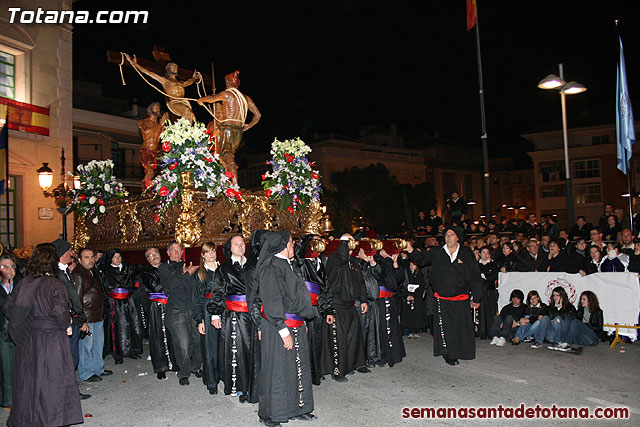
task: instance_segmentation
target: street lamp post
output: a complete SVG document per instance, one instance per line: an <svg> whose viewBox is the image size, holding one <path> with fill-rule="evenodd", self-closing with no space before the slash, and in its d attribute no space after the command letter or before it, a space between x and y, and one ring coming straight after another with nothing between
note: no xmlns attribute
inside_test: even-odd
<svg viewBox="0 0 640 427"><path fill-rule="evenodd" d="M567 121L566 106L566 94L572 95L584 92L586 88L580 84L575 82L566 83L564 79L563 64L559 64L559 77L551 74L538 83L538 87L542 89L558 89L561 99L562 120L563 140L564 150L565 172L568 226L573 226L575 219L573 200L573 196L572 181L570 169Z"/></svg>
<svg viewBox="0 0 640 427"><path fill-rule="evenodd" d="M58 210L62 216L62 232L60 236L63 240L67 240L67 223L66 219L67 213L67 192L71 189L67 181L67 176L65 172L65 161L64 148L61 149L61 183L50 192L46 191L53 185L53 170L48 167L48 163L43 163L43 166L37 169L39 184L45 197L52 197L55 199ZM73 177L73 187L77 189L80 182L78 177Z"/></svg>

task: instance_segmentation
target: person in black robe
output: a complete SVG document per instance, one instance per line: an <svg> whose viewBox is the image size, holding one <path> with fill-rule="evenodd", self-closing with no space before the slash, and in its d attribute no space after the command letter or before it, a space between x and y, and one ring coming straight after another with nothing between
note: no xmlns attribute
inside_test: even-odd
<svg viewBox="0 0 640 427"><path fill-rule="evenodd" d="M143 351L143 327L135 303L132 298L135 288L137 270L136 266L124 263L124 258L120 249L111 249L105 255L105 263L102 270L102 283L109 298L109 320L105 329L106 339L116 364L123 364L123 357L129 357L133 359L139 359Z"/></svg>
<svg viewBox="0 0 640 427"><path fill-rule="evenodd" d="M336 252L328 257L326 267L327 281L331 291L333 304L335 311L335 320L333 324L324 326L325 334L329 334L331 346L323 349L323 374L331 374L333 379L340 382L346 381L345 375L355 370L364 373L371 372L365 367L366 356L361 328L354 301L359 300L361 304L361 311L366 312L368 307L366 290L360 269L350 255L349 242L353 238L348 234L344 234Z"/></svg>
<svg viewBox="0 0 640 427"><path fill-rule="evenodd" d="M256 327L249 313L245 272L245 266L247 262L245 255L246 246L242 236L238 235L228 239L223 246L223 253L226 259L218 269L220 273L215 275L212 292L221 293L207 307L210 314L221 316L222 327L220 331L220 370L221 378L224 383L224 395L238 396L241 403L247 402L254 403L256 382L258 373L255 368L257 333Z"/></svg>
<svg viewBox="0 0 640 427"><path fill-rule="evenodd" d="M379 365L383 366L387 364L391 367L402 361L406 354L402 337L403 333L399 321L399 308L397 302L400 298L398 294L398 289L406 280L405 269L401 267L398 260L399 252L389 256L384 249L374 258L382 267L383 282L379 282L379 297L377 301L379 316L379 328L378 328L381 351L381 357Z"/></svg>
<svg viewBox="0 0 640 427"><path fill-rule="evenodd" d="M301 272L311 299L314 313L314 318L306 320L308 331L308 336L311 367L312 383L318 386L324 377L322 373L321 362L322 355L323 335L322 333L325 316L320 314L331 310L331 294L325 279L325 269L318 252L314 252L310 242L318 237L314 235L306 235L295 248L295 265Z"/></svg>
<svg viewBox="0 0 640 427"><path fill-rule="evenodd" d="M403 303L401 313L401 327L408 329L409 334L408 338L420 339L419 333L426 328L424 312L425 311L423 295L426 290L426 285L424 276L418 267L414 262L410 262L407 273L408 279L407 284L401 287L400 291L403 298Z"/></svg>
<svg viewBox="0 0 640 427"><path fill-rule="evenodd" d="M7 426L61 426L84 423L80 399L68 337L71 333L71 320L69 308L69 296L65 286L57 277L58 273L58 256L54 248L47 246L37 246L27 265L25 278L21 280L20 285L7 298L3 308L4 313L9 320L9 333L16 345L15 371L13 395L13 405L7 422Z"/></svg>
<svg viewBox="0 0 640 427"><path fill-rule="evenodd" d="M284 231L268 233L264 240L256 269L259 282L259 292L265 320L262 324L261 345L262 362L259 385L259 407L258 414L262 423L268 426L277 426L291 419L312 420L318 418L311 413L314 409L308 341L304 320L311 318L315 315L309 294L300 271L292 266L290 260L294 255L293 243L288 232Z"/></svg>
<svg viewBox="0 0 640 427"><path fill-rule="evenodd" d="M261 364L260 359L260 347L261 325L263 318L261 310L262 304L259 294L259 282L256 275L256 268L259 257L262 241L269 231L265 230L255 230L250 237L250 244L247 256L247 261L244 267L248 307L250 316L254 324L256 333L251 335L251 344L252 354L251 358L252 362L249 372L251 383L257 385L260 368ZM255 404L258 400L258 390L257 386L250 386L248 401Z"/></svg>
<svg viewBox="0 0 640 427"><path fill-rule="evenodd" d="M220 316L211 316L207 310L207 304L214 296L221 298L221 292L212 292L214 284L214 277L218 269L216 246L213 242L205 242L201 248L201 260L199 268L195 276L195 282L192 295L193 317L197 324L200 335L200 347L202 355L203 375L202 379L210 394L217 394L220 377L219 354L219 344L221 324ZM222 301L216 302L219 306Z"/></svg>
<svg viewBox="0 0 640 427"><path fill-rule="evenodd" d="M371 249L368 254L361 248L359 248L357 258L351 261L356 262L361 271L367 295L368 310L363 313L361 309L361 302L356 301L356 309L359 318L364 340L366 357L365 364L368 368L373 368L378 364L382 365L382 352L380 342L380 315L377 301L380 293L379 284L383 282L383 273L381 265L374 260L373 255L377 252Z"/></svg>
<svg viewBox="0 0 640 427"><path fill-rule="evenodd" d="M149 247L145 252L145 256L149 264L138 268L138 277L141 285L148 291L150 304L148 321L149 333L149 349L154 373L156 373L159 380L165 380L167 371L178 370L172 345L172 339L167 322L166 305L168 301L168 297L163 291L158 272L158 267L161 263L160 249L156 247Z"/></svg>
<svg viewBox="0 0 640 427"><path fill-rule="evenodd" d="M434 356L442 356L449 365L459 365L458 359L470 360L475 358L475 344L474 329L469 299L469 292L470 288L473 296L472 308L479 308L482 297L482 288L483 284L477 260L470 248L462 246L457 242L463 240L463 231L457 227L449 227L445 233L445 244L442 248L435 247L427 252L414 250L410 243L406 249L410 260L414 260L419 266L431 264L432 286L436 300L434 319L435 326L434 349Z"/></svg>
<svg viewBox="0 0 640 427"><path fill-rule="evenodd" d="M475 310L479 310L479 328L478 332L481 340L488 339L488 335L490 330L493 319L497 313L497 293L496 284L498 277L498 267L491 259L491 252L490 248L485 246L480 250L480 258L478 262L483 282L483 292L482 303L480 307Z"/></svg>

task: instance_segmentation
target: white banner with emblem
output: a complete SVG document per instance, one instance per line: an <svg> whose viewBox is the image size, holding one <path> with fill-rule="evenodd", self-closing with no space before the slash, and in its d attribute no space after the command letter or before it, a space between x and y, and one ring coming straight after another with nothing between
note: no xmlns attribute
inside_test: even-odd
<svg viewBox="0 0 640 427"><path fill-rule="evenodd" d="M509 298L512 291L519 288L524 294L526 299L527 293L531 290L537 290L543 302L550 304L552 289L560 285L564 288L571 302L578 308L580 294L588 289L597 295L604 317L604 324L616 324L634 325L638 324L640 309L640 285L637 273L598 273L585 276L577 274L542 272L530 272L522 273L516 272L504 273L500 272L498 282L498 290L499 294L498 303L499 309L510 302ZM635 339L637 335L637 330L620 328L619 333ZM615 328L603 328L608 331L615 331Z"/></svg>

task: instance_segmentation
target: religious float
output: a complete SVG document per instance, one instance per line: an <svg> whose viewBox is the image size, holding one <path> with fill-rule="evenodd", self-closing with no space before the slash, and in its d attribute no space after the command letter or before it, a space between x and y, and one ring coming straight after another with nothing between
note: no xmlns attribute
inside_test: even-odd
<svg viewBox="0 0 640 427"><path fill-rule="evenodd" d="M76 249L87 246L103 250L114 247L138 252L151 245L161 247L174 239L185 246L194 248L209 240L219 245L232 235L240 234L247 239L254 230L287 230L295 237L311 234L320 234L320 222L322 218L320 174L306 157L312 149L299 139L272 142L268 171L262 177L263 191L245 191L238 186L235 153L241 142L243 133L255 125L262 116L251 98L239 91L240 82L238 70L225 76L226 89L220 93L206 94L203 75L196 71L186 80L179 79L179 67L171 61L164 65L164 76L152 70L153 64L141 65L135 56L120 52L120 71L125 64L132 67L146 82L165 97L167 112L162 113L160 103L152 103L147 110L148 117L138 122L143 142L141 150L141 165L145 171L142 195L131 197L113 175L111 161L94 161L78 167L81 184L70 196L70 211L75 211L76 219L73 245ZM214 119L207 125L196 121L191 105L191 100L203 106ZM185 98L185 86L197 84L199 98ZM162 89L149 82L147 76L159 83ZM248 111L254 116L249 123L245 123Z"/></svg>

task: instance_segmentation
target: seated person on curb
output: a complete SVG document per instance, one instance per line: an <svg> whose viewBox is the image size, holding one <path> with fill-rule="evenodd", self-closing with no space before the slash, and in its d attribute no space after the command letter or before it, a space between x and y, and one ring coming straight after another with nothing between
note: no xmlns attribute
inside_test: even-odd
<svg viewBox="0 0 640 427"><path fill-rule="evenodd" d="M576 319L576 309L569 300L565 290L561 285L552 290L552 301L549 308L549 320L545 322L546 315L542 322L542 327L545 328L545 337L548 342L553 343L548 349L555 350L566 351L571 347L566 341L562 341L566 337L571 320Z"/></svg>
<svg viewBox="0 0 640 427"><path fill-rule="evenodd" d="M524 297L523 292L515 288L511 293L510 297L511 303L503 307L499 315L494 318L492 326L490 330L490 334L493 338L489 345L504 346L507 340L512 338L516 332L516 330L520 325L520 320L524 317L526 306L522 304Z"/></svg>
<svg viewBox="0 0 640 427"><path fill-rule="evenodd" d="M598 344L598 341L606 339L606 334L603 330L603 312L600 308L597 296L592 291L583 291L580 297L580 302L576 319L571 320L566 338L562 338L570 345L583 346L594 346Z"/></svg>
<svg viewBox="0 0 640 427"><path fill-rule="evenodd" d="M530 342L534 340L541 345L544 340L544 332L541 327L544 316L548 314L548 306L541 301L539 294L536 290L530 290L527 296L526 306L524 318L519 321L521 325L518 329L515 336L512 341L512 344L517 345L521 342Z"/></svg>

